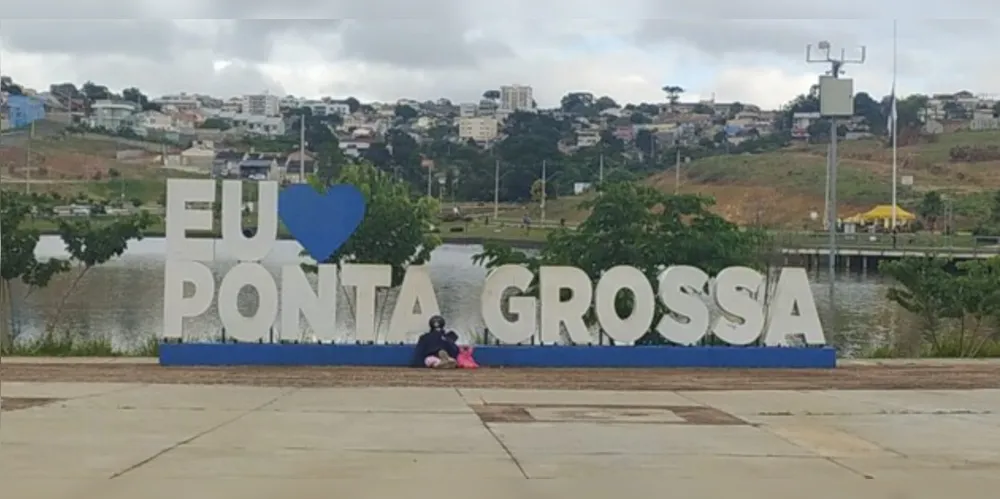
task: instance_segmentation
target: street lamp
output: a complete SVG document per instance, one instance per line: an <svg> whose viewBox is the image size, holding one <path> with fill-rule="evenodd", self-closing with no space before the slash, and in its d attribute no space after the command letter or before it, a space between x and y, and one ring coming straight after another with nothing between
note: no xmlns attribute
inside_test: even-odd
<svg viewBox="0 0 1000 499"><path fill-rule="evenodd" d="M828 197L827 206L827 220L829 235L828 260L829 277L830 323L830 330L835 332L835 303L834 299L836 278L835 271L836 258L837 216L837 166L838 118L848 118L854 115L853 88L853 80L839 77L844 73L843 66L850 63L863 64L866 57L866 47L860 46L860 57L847 58L846 49L841 49L839 56L831 55L831 43L825 40L819 42L816 48L819 55L815 58L812 44L807 46L807 62L826 64L830 66L830 71L825 75L821 76L819 81L820 111L821 116L830 118L830 141L826 180Z"/></svg>

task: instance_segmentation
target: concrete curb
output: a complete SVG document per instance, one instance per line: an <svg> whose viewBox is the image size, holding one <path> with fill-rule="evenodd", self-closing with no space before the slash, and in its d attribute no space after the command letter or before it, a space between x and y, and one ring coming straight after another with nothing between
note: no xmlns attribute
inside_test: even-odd
<svg viewBox="0 0 1000 499"><path fill-rule="evenodd" d="M957 359L844 359L838 360L838 367L900 367L904 366L933 367L970 366L1000 365L1000 358L978 359L968 359L961 358ZM143 365L158 364L159 359L155 357L8 357L0 358L0 364L25 364L42 365L47 364L104 365L108 364L131 365Z"/></svg>

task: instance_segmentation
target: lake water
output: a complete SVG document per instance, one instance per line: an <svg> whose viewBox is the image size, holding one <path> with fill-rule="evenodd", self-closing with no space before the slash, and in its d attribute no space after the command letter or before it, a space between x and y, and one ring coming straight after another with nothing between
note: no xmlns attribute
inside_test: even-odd
<svg viewBox="0 0 1000 499"><path fill-rule="evenodd" d="M110 335L117 345L127 346L161 333L165 256L165 239L151 238L133 243L122 257L90 271L81 279L58 315L60 301L76 276L76 271L62 275L47 287L26 294L24 287L14 287L15 333L31 336L38 334L55 321L54 330L83 335ZM897 323L895 307L886 300L886 287L878 275L844 275L837 278L834 302L838 310L835 331L826 326L828 340L840 349L843 355L850 356L861 350L886 343ZM443 245L434 252L430 264L431 276L443 314L455 329L461 331L483 331L479 309L479 299L486 271L470 261L482 248L475 245ZM210 338L220 335L221 325L214 307L208 313L185 321L185 334L193 337ZM282 265L299 262L299 244L293 241L279 241L263 264L276 275ZM829 316L830 299L825 273L810 273L814 296L824 322ZM216 259L208 264L215 274L217 283L235 262L220 240L216 245ZM37 252L41 257L65 256L63 244L57 236L42 237ZM342 292L338 320L345 331L353 331L352 316ZM256 294L249 290L241 296L240 309L250 314L256 307ZM391 304L385 314L387 324Z"/></svg>

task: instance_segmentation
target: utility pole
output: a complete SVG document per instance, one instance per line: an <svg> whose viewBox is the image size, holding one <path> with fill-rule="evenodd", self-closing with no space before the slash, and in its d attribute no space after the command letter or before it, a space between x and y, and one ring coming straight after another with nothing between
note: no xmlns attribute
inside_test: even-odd
<svg viewBox="0 0 1000 499"><path fill-rule="evenodd" d="M30 125L29 137L27 142L25 162L25 194L30 194L31 176L30 178L31 166L32 145L35 135L35 123L33 120Z"/></svg>
<svg viewBox="0 0 1000 499"><path fill-rule="evenodd" d="M304 114L300 116L300 139L299 150L300 156L299 165L300 169L299 174L299 183L304 183L305 146L305 136L306 120Z"/></svg>
<svg viewBox="0 0 1000 499"><path fill-rule="evenodd" d="M839 57L831 56L831 44L827 41L820 41L817 47L822 56L813 58L813 45L807 45L807 62L826 64L830 66L829 74L820 77L820 114L830 118L830 142L828 158L827 181L828 188L827 219L829 237L828 258L829 299L830 303L829 331L836 332L836 303L835 298L837 242L837 215L838 117L847 117L853 115L853 82L849 79L840 79L844 65L851 63L861 64L865 62L866 48L861 45L859 58L851 59L846 56L846 50L842 49Z"/></svg>
<svg viewBox="0 0 1000 499"><path fill-rule="evenodd" d="M602 152L599 157L599 192L603 192L604 172L604 156Z"/></svg>
<svg viewBox="0 0 1000 499"><path fill-rule="evenodd" d="M432 199L432 189L433 171L434 167L433 162L427 162L427 197Z"/></svg>
<svg viewBox="0 0 1000 499"><path fill-rule="evenodd" d="M495 161L494 184L493 215L494 223L498 219L499 211L499 206L500 166L500 162L498 158Z"/></svg>
<svg viewBox="0 0 1000 499"><path fill-rule="evenodd" d="M544 224L546 219L546 186L547 168L547 164L545 160L542 161L541 186L541 199L540 203L541 215L541 224Z"/></svg>
<svg viewBox="0 0 1000 499"><path fill-rule="evenodd" d="M676 148L676 154L675 177L675 195L679 194L680 177L681 159L681 155L680 148L678 145Z"/></svg>

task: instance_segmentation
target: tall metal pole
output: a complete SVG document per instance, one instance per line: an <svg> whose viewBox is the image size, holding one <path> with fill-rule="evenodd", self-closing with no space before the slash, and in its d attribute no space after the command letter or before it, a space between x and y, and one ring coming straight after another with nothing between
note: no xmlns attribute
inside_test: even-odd
<svg viewBox="0 0 1000 499"><path fill-rule="evenodd" d="M35 135L35 123L33 120L30 125L30 130L26 148L25 167L25 194L30 194L30 188L31 180L30 176L31 168L31 158L32 150L31 146Z"/></svg>
<svg viewBox="0 0 1000 499"><path fill-rule="evenodd" d="M603 187L604 177L604 157L603 153L602 153L599 158L599 185Z"/></svg>
<svg viewBox="0 0 1000 499"><path fill-rule="evenodd" d="M679 193L680 177L681 157L679 145L676 149L675 179L675 195Z"/></svg>
<svg viewBox="0 0 1000 499"><path fill-rule="evenodd" d="M305 132L306 122L305 115L300 115L300 139L299 150L300 156L299 165L300 169L299 174L299 183L304 183L305 145Z"/></svg>
<svg viewBox="0 0 1000 499"><path fill-rule="evenodd" d="M830 164L832 157L829 144L826 157L826 167L825 184L823 216L823 228L828 231L829 225L830 192L830 176L831 168Z"/></svg>
<svg viewBox="0 0 1000 499"><path fill-rule="evenodd" d="M433 166L433 162L429 162L427 169L427 197L432 199L432 190Z"/></svg>
<svg viewBox="0 0 1000 499"><path fill-rule="evenodd" d="M498 158L495 162L494 182L493 217L494 221L498 220L499 210L499 201L500 171L500 162Z"/></svg>
<svg viewBox="0 0 1000 499"><path fill-rule="evenodd" d="M893 74L891 112L892 154L892 200L891 223L892 230L897 227L897 181L898 173L897 158L898 136L898 123L896 95L897 55L898 44L897 35L897 21L893 20Z"/></svg>
<svg viewBox="0 0 1000 499"><path fill-rule="evenodd" d="M540 204L541 214L541 223L544 224L546 219L546 189L547 165L544 159L542 163L541 184L541 200Z"/></svg>
<svg viewBox="0 0 1000 499"><path fill-rule="evenodd" d="M837 233L837 200L838 138L838 121L836 116L831 116L828 170L828 187L827 220L829 236L828 259L829 299L830 303L829 322L829 330L836 333L836 303L835 299L836 277ZM815 62L829 64L831 68L829 75L835 78L839 78L844 64L851 63L864 63L866 50L862 45L860 59L850 60L846 58L846 50L842 50L839 58L832 57L830 53L830 43L825 41L818 45L819 50L825 52L824 57L817 59L812 58L812 45L807 46L807 62ZM821 97L821 113L822 111L822 94Z"/></svg>

